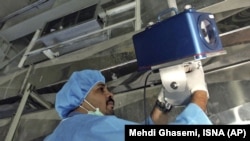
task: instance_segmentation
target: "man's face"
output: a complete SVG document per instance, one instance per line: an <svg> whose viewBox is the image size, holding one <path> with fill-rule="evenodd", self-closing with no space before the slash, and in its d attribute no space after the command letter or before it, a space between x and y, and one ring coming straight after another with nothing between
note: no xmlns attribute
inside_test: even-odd
<svg viewBox="0 0 250 141"><path fill-rule="evenodd" d="M102 83L100 83L95 86L94 87L90 92L86 98L87 101L95 107L100 109L101 112L105 115L113 115L114 113L114 106L113 93L112 93L108 90L106 85Z"/></svg>

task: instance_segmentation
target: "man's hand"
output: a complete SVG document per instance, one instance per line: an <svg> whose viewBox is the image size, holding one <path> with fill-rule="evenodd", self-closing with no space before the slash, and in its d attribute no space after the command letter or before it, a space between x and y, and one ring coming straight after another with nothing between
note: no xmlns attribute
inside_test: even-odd
<svg viewBox="0 0 250 141"><path fill-rule="evenodd" d="M163 112L167 112L171 110L172 106L167 100L165 95L164 92L165 94L164 90L165 91L163 87L162 87L160 92L159 92L157 101L156 102L156 106Z"/></svg>
<svg viewBox="0 0 250 141"><path fill-rule="evenodd" d="M191 62L185 66L186 68L187 84L189 88L190 89L192 94L196 91L201 90L206 91L207 95L208 99L209 98L209 94L207 88L206 82L205 81L205 77L202 65L200 61Z"/></svg>
<svg viewBox="0 0 250 141"><path fill-rule="evenodd" d="M158 95L158 101L163 102L161 103L165 103L164 89L163 87L162 87Z"/></svg>

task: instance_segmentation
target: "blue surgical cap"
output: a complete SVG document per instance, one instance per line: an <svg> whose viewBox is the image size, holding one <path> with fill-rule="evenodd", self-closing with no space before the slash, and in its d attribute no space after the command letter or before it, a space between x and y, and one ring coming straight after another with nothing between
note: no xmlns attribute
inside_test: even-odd
<svg viewBox="0 0 250 141"><path fill-rule="evenodd" d="M69 113L80 105L89 93L94 86L99 83L105 83L105 79L101 72L97 70L82 70L84 71L79 71L75 72L71 75L69 79L64 85L60 91L56 94L55 108L61 118L63 119L67 117Z"/></svg>

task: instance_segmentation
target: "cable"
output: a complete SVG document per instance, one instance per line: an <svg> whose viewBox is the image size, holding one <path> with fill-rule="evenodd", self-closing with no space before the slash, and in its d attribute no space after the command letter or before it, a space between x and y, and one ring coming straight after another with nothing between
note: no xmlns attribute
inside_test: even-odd
<svg viewBox="0 0 250 141"><path fill-rule="evenodd" d="M146 108L147 110L146 105L146 87L148 78L152 73L152 71L150 71L147 75L145 80L144 89L143 95L144 99L144 115L145 119L144 117L145 121L146 126L148 123L147 116L147 112Z"/></svg>

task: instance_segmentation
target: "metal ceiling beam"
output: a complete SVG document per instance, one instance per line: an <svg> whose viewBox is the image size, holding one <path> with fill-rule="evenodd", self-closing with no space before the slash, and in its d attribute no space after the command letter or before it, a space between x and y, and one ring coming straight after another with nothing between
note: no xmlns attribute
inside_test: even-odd
<svg viewBox="0 0 250 141"><path fill-rule="evenodd" d="M215 14L215 19L217 23L221 21L234 15L247 9L248 8L239 8L241 9L237 9L228 11Z"/></svg>
<svg viewBox="0 0 250 141"><path fill-rule="evenodd" d="M246 26L248 27L245 27L238 29L225 33L221 34L221 38L223 45L224 46L226 47L239 44L249 43L250 41L250 26Z"/></svg>
<svg viewBox="0 0 250 141"><path fill-rule="evenodd" d="M10 14L2 18L2 20L0 17L0 24L14 17L22 14L34 8L36 8L41 5L47 2L49 0L39 0L25 7Z"/></svg>
<svg viewBox="0 0 250 141"><path fill-rule="evenodd" d="M207 12L215 14L220 13L227 11L233 10L241 8L245 8L250 6L250 1L248 0L225 0L222 2L220 2L210 6L208 6L204 8L198 10L196 11L203 12Z"/></svg>

